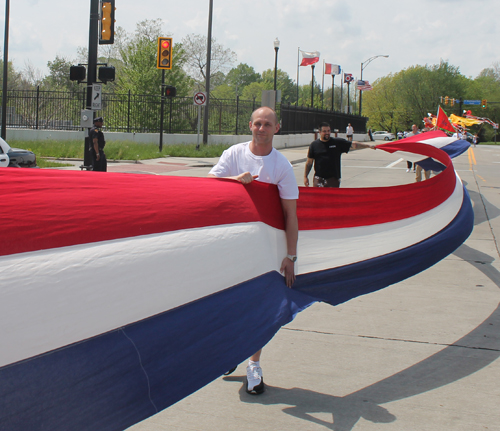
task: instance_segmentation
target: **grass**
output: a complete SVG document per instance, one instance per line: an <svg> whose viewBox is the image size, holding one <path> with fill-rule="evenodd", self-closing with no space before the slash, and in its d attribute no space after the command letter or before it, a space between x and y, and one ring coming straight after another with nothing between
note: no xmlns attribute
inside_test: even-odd
<svg viewBox="0 0 500 431"><path fill-rule="evenodd" d="M209 157L219 157L222 153L229 145L218 144L208 145L201 145L198 151L195 144L183 145L167 145L163 147L163 151L160 152L157 144L140 144L127 141L113 141L106 144L105 151L108 160L142 160L166 157L166 156L202 158ZM42 166L41 159L49 157L59 159L83 159L84 143L79 140L63 141L45 140L43 141L9 141L9 145L13 147L25 149L32 151L37 155L37 163L42 167L49 167L47 166Z"/></svg>

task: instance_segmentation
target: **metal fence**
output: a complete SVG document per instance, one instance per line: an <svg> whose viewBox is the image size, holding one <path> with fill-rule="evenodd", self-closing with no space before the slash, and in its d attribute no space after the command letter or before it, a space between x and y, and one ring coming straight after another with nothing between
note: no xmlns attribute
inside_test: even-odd
<svg viewBox="0 0 500 431"><path fill-rule="evenodd" d="M14 128L65 130L81 130L80 121L81 110L86 106L86 90L76 92L44 91L38 88L34 90L8 90L7 95L7 128ZM129 93L102 93L102 110L98 113L105 118L106 129L110 131L134 133L160 133L161 95L136 95ZM291 134L310 133L323 121L329 122L332 128L343 132L349 122L357 133L365 133L367 118L327 110L282 104L277 106L277 112L282 121L281 133ZM243 100L239 98L228 100L222 100L210 97L209 134L248 134L248 124L251 114L260 104L254 100ZM187 134L196 133L198 121L198 108L191 97L165 98L163 125L164 133ZM202 108L200 121L203 125L204 110Z"/></svg>

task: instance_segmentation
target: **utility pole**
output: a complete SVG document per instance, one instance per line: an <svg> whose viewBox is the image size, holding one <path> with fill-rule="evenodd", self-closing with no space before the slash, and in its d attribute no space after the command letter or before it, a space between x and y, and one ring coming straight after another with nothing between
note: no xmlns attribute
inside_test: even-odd
<svg viewBox="0 0 500 431"><path fill-rule="evenodd" d="M98 48L99 26L99 0L91 0L90 14L89 33L87 80L86 107L89 111L92 109L92 91L93 85L97 80L97 66ZM84 166L90 166L92 162L92 158L90 150L89 128L87 130L84 143Z"/></svg>
<svg viewBox="0 0 500 431"><path fill-rule="evenodd" d="M213 0L209 0L209 20L208 25L207 48L207 56L206 79L205 89L206 93L206 101L204 117L203 128L203 144L208 144L208 138L209 116L210 90L210 85L211 63L211 50L212 28L213 2Z"/></svg>
<svg viewBox="0 0 500 431"><path fill-rule="evenodd" d="M5 23L4 51L3 76L2 99L2 114L1 118L2 122L1 127L1 138L5 140L6 138L7 99L8 68L8 48L9 26L10 4L10 0L6 0Z"/></svg>

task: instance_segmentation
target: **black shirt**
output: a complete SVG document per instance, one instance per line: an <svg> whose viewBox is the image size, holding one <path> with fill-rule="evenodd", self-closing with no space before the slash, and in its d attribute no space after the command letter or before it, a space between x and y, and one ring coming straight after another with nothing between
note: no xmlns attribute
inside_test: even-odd
<svg viewBox="0 0 500 431"><path fill-rule="evenodd" d="M324 142L319 139L313 141L310 145L307 157L315 160L314 162L315 175L326 179L333 178L341 179L341 154L349 151L351 144L351 142L341 138L331 138L326 142Z"/></svg>
<svg viewBox="0 0 500 431"><path fill-rule="evenodd" d="M104 135L102 131L95 127L94 127L92 128L91 128L89 133L90 143L90 148L94 150L94 138L97 138L98 142L98 148L102 150L105 146L105 142Z"/></svg>

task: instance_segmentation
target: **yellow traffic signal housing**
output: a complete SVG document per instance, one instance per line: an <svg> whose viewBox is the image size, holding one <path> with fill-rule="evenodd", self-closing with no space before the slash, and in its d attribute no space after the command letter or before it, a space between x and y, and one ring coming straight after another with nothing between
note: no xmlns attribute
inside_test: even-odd
<svg viewBox="0 0 500 431"><path fill-rule="evenodd" d="M159 37L158 40L157 63L157 69L166 69L170 70L172 67L172 49L173 45L172 42L172 38L164 37Z"/></svg>
<svg viewBox="0 0 500 431"><path fill-rule="evenodd" d="M115 20L115 0L103 0L101 3L100 26L99 41L99 45L108 44L114 44Z"/></svg>
<svg viewBox="0 0 500 431"><path fill-rule="evenodd" d="M445 96L445 105L448 105L449 97L447 96Z"/></svg>
<svg viewBox="0 0 500 431"><path fill-rule="evenodd" d="M486 109L487 107L487 100L485 99L483 99L481 103L482 109Z"/></svg>
<svg viewBox="0 0 500 431"><path fill-rule="evenodd" d="M455 99L453 98L451 98L451 102L450 105L453 106L454 106L455 102Z"/></svg>

